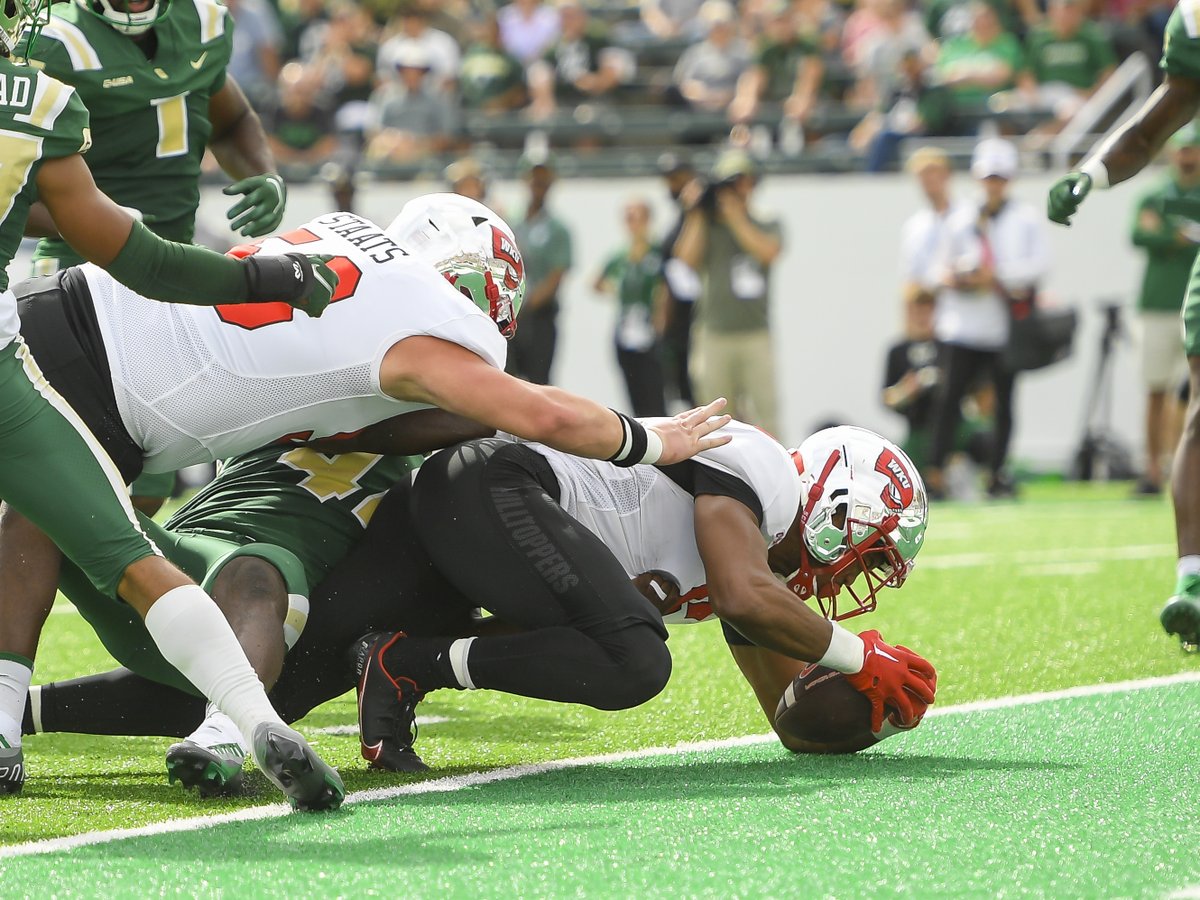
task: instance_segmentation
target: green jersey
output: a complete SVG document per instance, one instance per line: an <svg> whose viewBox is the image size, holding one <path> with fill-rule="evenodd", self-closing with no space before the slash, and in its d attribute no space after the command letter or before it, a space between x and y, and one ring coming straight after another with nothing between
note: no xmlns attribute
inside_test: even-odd
<svg viewBox="0 0 1200 900"><path fill-rule="evenodd" d="M1189 217L1173 213L1170 207L1181 201L1200 209L1200 185L1184 189L1171 176L1163 179L1141 197L1136 208L1131 238L1133 243L1146 251L1146 265L1137 304L1141 310L1177 312L1183 303L1191 271L1200 243L1182 243L1179 236L1182 232L1193 240L1200 237L1200 225ZM1144 211L1153 212L1160 223L1156 228L1144 228L1140 218Z"/></svg>
<svg viewBox="0 0 1200 900"><path fill-rule="evenodd" d="M1081 90L1091 89L1105 69L1115 65L1116 59L1110 43L1099 27L1093 22L1085 21L1072 37L1058 37L1050 27L1040 26L1032 30L1027 38L1026 64L1039 84L1065 83Z"/></svg>
<svg viewBox="0 0 1200 900"><path fill-rule="evenodd" d="M790 96L794 88L798 72L807 57L815 55L819 52L817 45L802 37L796 37L792 40L782 43L766 41L759 46L753 62L765 72L766 80L764 98L771 101L783 101Z"/></svg>
<svg viewBox="0 0 1200 900"><path fill-rule="evenodd" d="M1160 68L1172 75L1200 81L1200 0L1180 0L1170 17L1164 33L1163 53L1160 62Z"/></svg>
<svg viewBox="0 0 1200 900"><path fill-rule="evenodd" d="M265 448L225 461L216 479L202 489L167 521L167 530L177 533L201 534L241 543L253 542L271 544L288 549L300 559L310 586L315 586L342 559L362 533L386 490L410 476L422 457L396 457L357 453L328 456L306 447L273 447Z"/></svg>
<svg viewBox="0 0 1200 900"><path fill-rule="evenodd" d="M1005 64L1010 68L1012 75L1007 83L994 88L987 88L968 83L950 84L950 88L957 104L968 109L983 106L992 93L1012 87L1016 73L1021 69L1023 62L1022 48L1016 37L1009 33L1003 33L986 46L979 43L968 33L943 42L934 67L940 75L946 76L952 73L959 75L978 69L988 69L997 64Z"/></svg>
<svg viewBox="0 0 1200 900"><path fill-rule="evenodd" d="M87 150L91 142L88 112L74 89L38 70L0 57L0 209L4 210L0 224L0 291L8 286L7 267L15 254L22 237L31 204L36 200L36 175L43 160L70 156ZM0 318L8 320L7 309ZM12 315L15 324L15 300Z"/></svg>
<svg viewBox="0 0 1200 900"><path fill-rule="evenodd" d="M659 247L651 246L639 259L633 260L630 247L623 248L608 259L602 271L602 277L614 283L622 314L632 308L652 309L655 290L661 280L663 260Z"/></svg>
<svg viewBox="0 0 1200 900"><path fill-rule="evenodd" d="M148 59L139 44L75 2L54 4L50 19L33 49L31 64L75 88L91 113L94 147L87 160L97 185L117 203L140 210L147 226L162 237L186 243L192 239L199 198L200 163L211 133L208 109L210 99L224 84L232 45L233 21L225 7L212 0L172 0L170 14L153 28L154 54ZM35 257L59 259L65 265L79 261L62 240L42 240Z"/></svg>

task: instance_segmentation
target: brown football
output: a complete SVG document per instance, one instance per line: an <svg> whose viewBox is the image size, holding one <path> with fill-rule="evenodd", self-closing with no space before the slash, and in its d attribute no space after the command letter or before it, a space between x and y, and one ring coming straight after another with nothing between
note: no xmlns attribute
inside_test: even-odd
<svg viewBox="0 0 1200 900"><path fill-rule="evenodd" d="M870 728L871 702L848 683L842 674L829 668L813 664L806 667L786 689L777 706L775 724L777 731L805 743L800 752L819 753L850 753L859 751L878 742Z"/></svg>

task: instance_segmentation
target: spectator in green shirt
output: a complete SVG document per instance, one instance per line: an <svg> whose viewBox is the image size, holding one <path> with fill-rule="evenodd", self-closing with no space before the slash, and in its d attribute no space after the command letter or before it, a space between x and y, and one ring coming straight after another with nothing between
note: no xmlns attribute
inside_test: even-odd
<svg viewBox="0 0 1200 900"><path fill-rule="evenodd" d="M1200 214L1171 211L1171 205L1189 202L1200 211L1200 131L1193 123L1172 138L1169 172L1139 199L1133 225L1131 242L1145 252L1146 264L1137 303L1139 321L1142 377L1147 399L1145 420L1147 457L1145 473L1138 486L1139 493L1159 494L1170 453L1178 443L1182 411L1175 394L1187 371L1180 329L1180 312L1200 243Z"/></svg>
<svg viewBox="0 0 1200 900"><path fill-rule="evenodd" d="M795 11L791 5L781 5L766 22L763 38L755 54L753 65L739 77L735 96L729 106L729 116L734 123L745 123L754 119L763 100L782 103L784 117L793 123L803 125L815 109L824 75L824 66L817 47L800 33Z"/></svg>
<svg viewBox="0 0 1200 900"><path fill-rule="evenodd" d="M637 416L665 416L664 381L658 343L664 325L665 301L662 282L663 255L650 236L651 210L646 200L636 199L624 205L624 222L629 235L629 243L609 257L592 285L597 293L616 295L619 307L615 336L617 362L623 374L633 414Z"/></svg>
<svg viewBox="0 0 1200 900"><path fill-rule="evenodd" d="M547 207L548 197L555 180L555 171L550 159L524 159L521 164L529 191L529 202L522 220L514 224L514 233L523 258L527 285L515 335L509 343L506 371L536 384L549 384L557 340L557 316L559 308L559 294L563 279L572 264L572 247L570 231Z"/></svg>
<svg viewBox="0 0 1200 900"><path fill-rule="evenodd" d="M1025 70L1021 74L1019 81L1021 91L1034 107L1053 111L1058 124L1055 132L1078 111L1083 104L1115 68L1116 58L1110 42L1100 26L1088 20L1083 0L1051 0L1046 23L1032 30L1026 40Z"/></svg>
<svg viewBox="0 0 1200 900"><path fill-rule="evenodd" d="M956 105L966 111L979 111L994 93L1012 88L1016 77L1022 66L1023 55L1020 43L1014 35L1004 30L995 11L981 0L971 4L971 31L943 42L935 64L940 81L951 89Z"/></svg>
<svg viewBox="0 0 1200 900"><path fill-rule="evenodd" d="M489 15L476 26L474 42L468 47L461 61L458 79L464 109L475 109L495 112L519 109L526 104L525 71L520 61L506 51L502 45L499 25L495 15Z"/></svg>

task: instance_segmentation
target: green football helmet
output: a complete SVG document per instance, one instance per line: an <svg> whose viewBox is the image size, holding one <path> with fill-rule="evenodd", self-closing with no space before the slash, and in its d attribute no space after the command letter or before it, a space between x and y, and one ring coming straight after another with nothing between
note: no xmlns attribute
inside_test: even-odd
<svg viewBox="0 0 1200 900"><path fill-rule="evenodd" d="M118 0L119 4L127 8L121 9L111 0L75 0L82 8L103 20L117 31L128 36L136 36L147 32L166 18L170 12L170 0L153 0L145 10L137 12L128 11L129 0Z"/></svg>
<svg viewBox="0 0 1200 900"><path fill-rule="evenodd" d="M408 202L386 230L388 235L432 265L457 289L491 317L505 338L511 338L515 332L526 284L523 260L512 230L496 213L477 201L453 193L439 193L421 196Z"/></svg>
<svg viewBox="0 0 1200 900"><path fill-rule="evenodd" d="M879 590L885 587L899 588L904 582L922 545L928 518L927 493L917 468L901 448L874 432L853 426L839 426L816 432L791 453L801 476L803 498L800 513L802 567L788 579L788 585L802 599L814 598L825 617L835 621L875 610ZM855 605L839 611L838 592L844 587Z"/></svg>
<svg viewBox="0 0 1200 900"><path fill-rule="evenodd" d="M2 42L5 55L11 58L26 32L29 34L28 45L32 48L41 30L49 20L51 0L3 0L3 4L0 8L0 42Z"/></svg>

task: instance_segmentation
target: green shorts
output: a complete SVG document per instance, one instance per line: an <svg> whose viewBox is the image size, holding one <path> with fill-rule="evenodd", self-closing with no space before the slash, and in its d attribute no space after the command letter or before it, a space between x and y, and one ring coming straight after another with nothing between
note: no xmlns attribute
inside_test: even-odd
<svg viewBox="0 0 1200 900"><path fill-rule="evenodd" d="M1200 255L1198 255L1190 275L1187 292L1182 309L1182 316L1185 354L1189 357L1200 357Z"/></svg>
<svg viewBox="0 0 1200 900"><path fill-rule="evenodd" d="M115 597L96 590L75 566L64 565L60 575L60 588L94 630L110 654L122 665L142 676L199 695L199 691L162 657L138 614L129 606ZM297 619L307 611L308 584L300 560L290 551L272 544L244 543L208 535L169 531L151 520L139 515L145 529L167 558L211 593L213 584L225 565L235 558L247 556L260 558L272 564L281 573L292 601L289 605L289 626L297 637L304 624Z"/></svg>
<svg viewBox="0 0 1200 900"><path fill-rule="evenodd" d="M45 532L84 574L95 589L114 596L128 565L156 553L156 548L140 526L117 468L73 409L49 385L23 340L18 338L0 352L0 496Z"/></svg>

